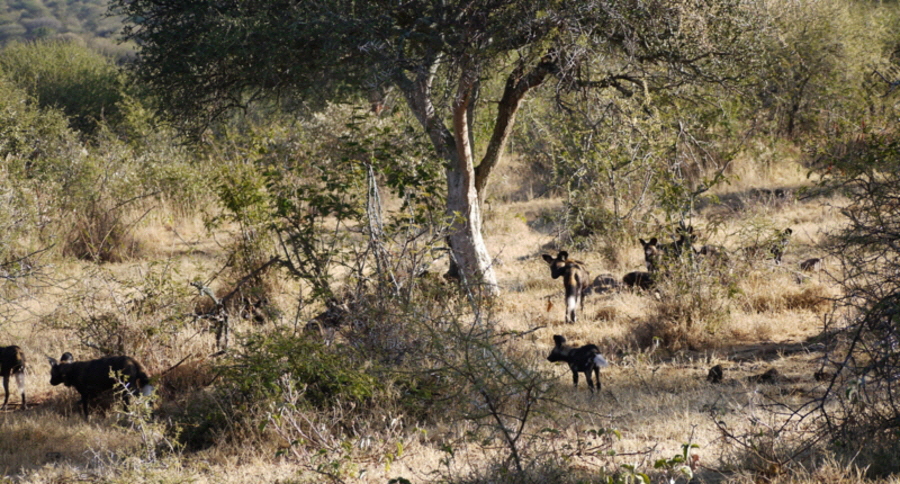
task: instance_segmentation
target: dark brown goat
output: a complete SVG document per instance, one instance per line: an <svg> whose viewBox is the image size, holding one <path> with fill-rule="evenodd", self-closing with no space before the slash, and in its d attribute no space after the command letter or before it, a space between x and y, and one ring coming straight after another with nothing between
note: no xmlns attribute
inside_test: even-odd
<svg viewBox="0 0 900 484"><path fill-rule="evenodd" d="M596 345L591 344L579 347L573 347L565 344L566 340L562 335L554 335L553 338L555 345L547 359L551 362L563 361L568 363L573 375L573 381L576 388L577 388L579 378L578 373L584 373L591 393L594 393L594 384L592 378L592 372L596 377L596 387L599 392L601 387L599 368L608 366L608 362L604 359Z"/></svg>
<svg viewBox="0 0 900 484"><path fill-rule="evenodd" d="M75 362L71 353L65 352L58 363L54 358L48 358L51 365L51 385L65 384L65 386L74 387L81 395L81 404L85 418L88 418L88 404L91 399L114 388L119 380L124 382L126 391L122 393L126 407L129 402L129 394L149 396L153 390L149 377L138 362L129 356L120 356L108 357L82 362Z"/></svg>
<svg viewBox="0 0 900 484"><path fill-rule="evenodd" d="M542 255L543 259L549 264L552 278L556 279L562 276L565 290L566 304L566 310L565 321L568 323L576 323L576 306L583 310L584 295L590 284L590 277L589 272L585 268L582 262L570 259L569 260L567 251L560 251L555 259L551 256L547 254Z"/></svg>
<svg viewBox="0 0 900 484"><path fill-rule="evenodd" d="M5 398L3 404L4 409L8 402L10 394L9 389L9 380L11 375L15 375L21 396L22 408L26 408L25 385L25 366L26 362L24 354L20 348L19 346L0 347L0 376L2 376Z"/></svg>

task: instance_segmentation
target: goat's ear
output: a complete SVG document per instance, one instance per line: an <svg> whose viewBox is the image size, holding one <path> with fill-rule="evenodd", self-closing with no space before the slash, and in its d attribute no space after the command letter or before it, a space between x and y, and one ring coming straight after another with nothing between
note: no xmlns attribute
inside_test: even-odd
<svg viewBox="0 0 900 484"><path fill-rule="evenodd" d="M658 240L656 237L652 237L648 245L655 246L658 244Z"/></svg>
<svg viewBox="0 0 900 484"><path fill-rule="evenodd" d="M51 366L56 366L58 365L57 361L53 358L49 357L47 357L48 361Z"/></svg>
<svg viewBox="0 0 900 484"><path fill-rule="evenodd" d="M791 228L787 228L784 230L784 234L786 235L790 235L794 232L793 231Z"/></svg>
<svg viewBox="0 0 900 484"><path fill-rule="evenodd" d="M562 346L566 341L565 337L561 335L554 335L553 338L554 342L557 347Z"/></svg>
<svg viewBox="0 0 900 484"><path fill-rule="evenodd" d="M542 254L542 258L547 262L550 263L554 262L554 258L551 256L547 254Z"/></svg>
<svg viewBox="0 0 900 484"><path fill-rule="evenodd" d="M65 352L61 357L60 362L66 362L66 363L75 361L74 356L69 352Z"/></svg>
<svg viewBox="0 0 900 484"><path fill-rule="evenodd" d="M646 247L646 246L650 245L649 243L645 241L641 238L639 238L639 242L640 242L642 246Z"/></svg>
<svg viewBox="0 0 900 484"><path fill-rule="evenodd" d="M560 261L568 259L568 252L566 251L561 251L558 253L557 260L561 260Z"/></svg>

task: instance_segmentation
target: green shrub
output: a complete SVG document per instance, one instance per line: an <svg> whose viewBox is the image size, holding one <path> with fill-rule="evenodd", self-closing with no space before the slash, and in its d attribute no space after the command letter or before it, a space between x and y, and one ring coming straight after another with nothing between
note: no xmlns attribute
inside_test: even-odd
<svg viewBox="0 0 900 484"><path fill-rule="evenodd" d="M58 108L69 118L72 127L86 134L94 133L103 119L115 126L121 121L123 116L120 105L127 97L124 77L111 60L78 43L61 40L49 40L30 43L15 43L0 51L0 67L6 76L37 99L40 106Z"/></svg>
<svg viewBox="0 0 900 484"><path fill-rule="evenodd" d="M75 158L80 149L73 132L67 127L65 118L59 111L52 109L42 109L34 105L26 92L5 78L0 78L0 158L4 159L11 171L10 176L23 177L39 176L43 165L50 160L60 161Z"/></svg>
<svg viewBox="0 0 900 484"><path fill-rule="evenodd" d="M253 334L244 341L233 357L233 361L223 368L226 384L253 407L281 399L284 389L280 382L286 377L305 388L304 399L311 407L324 408L340 403L363 404L385 388L385 384L375 378L369 364L353 351L342 345L326 346L323 342L311 340L307 335L276 334L269 335Z"/></svg>

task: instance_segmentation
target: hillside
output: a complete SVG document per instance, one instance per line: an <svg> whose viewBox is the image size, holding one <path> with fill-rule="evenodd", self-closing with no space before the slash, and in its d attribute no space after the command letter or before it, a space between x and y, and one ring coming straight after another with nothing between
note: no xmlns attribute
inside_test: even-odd
<svg viewBox="0 0 900 484"><path fill-rule="evenodd" d="M60 38L79 39L96 49L117 56L125 55L130 49L120 46L117 38L122 28L122 19L108 15L108 0L69 0L61 1L39 0L1 0L0 5L0 45L5 45L11 42Z"/></svg>

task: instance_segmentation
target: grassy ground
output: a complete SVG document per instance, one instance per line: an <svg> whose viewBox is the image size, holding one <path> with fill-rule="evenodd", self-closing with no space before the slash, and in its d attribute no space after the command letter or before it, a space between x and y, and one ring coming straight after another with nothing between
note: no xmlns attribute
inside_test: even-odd
<svg viewBox="0 0 900 484"><path fill-rule="evenodd" d="M598 428L616 428L622 438L607 439L600 436L584 445L598 445L619 455L572 454L573 469L584 469L587 476L600 465L632 465L650 471L658 459L668 459L680 453L684 444L695 444L695 471L702 482L856 482L854 470L838 464L819 465L818 470L781 477L771 462L751 457L724 434L741 435L755 426L778 426L761 408L772 401L799 402L823 390L815 378L822 350L812 339L822 331L828 298L838 294L834 266L814 275L799 272L799 261L822 255L824 234L842 223L835 207L842 201L797 195L803 181L797 170L785 168L786 173L743 174L742 182L720 189L722 204L702 208L694 222L703 242L723 245L737 255L746 226L792 227L795 237L782 265L760 260L745 268L736 295L720 308L729 315L714 333L694 328L691 338L699 344L654 346L654 340L672 329L661 326L661 314L676 303L653 291L613 290L588 296L576 324L564 324L563 284L551 279L541 255L559 250L540 216L559 207L560 200L530 197L528 194L497 198L486 215L487 245L497 255L497 275L505 293L495 317L506 329L528 333L514 348L523 356L558 376L559 392L575 405L595 409L596 415L570 415L562 408L546 421L562 422L562 437L574 442ZM29 355L28 409L14 405L0 414L0 473L12 482L324 482L327 471L309 465L311 458L278 452L278 439L260 446L252 439L221 444L196 452L169 453L166 458L148 458L168 440L158 438L166 422L160 420L131 419L113 411L99 412L87 423L78 415L74 390L50 386L45 356L58 357L65 350L79 355L89 353L78 344L69 324L100 307L120 316L120 324L139 324L132 337L147 344L135 355L156 376L179 364L159 386L162 407L181 404L186 388L195 396L211 381L204 368L215 348L213 336L204 327L187 325L167 337L148 331L150 321L129 321L127 308L161 272L185 287L160 286L160 290L183 291L187 308L199 300L187 282L201 280L222 264L227 234L208 235L198 220L151 221L136 234L144 243L146 259L102 266L59 260L52 268L65 282L34 289L17 311L15 321L3 327L2 345L19 344ZM459 423L421 429L416 422L401 422L386 414L382 422L366 422L357 445L385 446L352 466L341 482L383 482L400 475L416 483L447 469L442 434L466 431ZM571 389L570 369L544 360L553 345L552 336L561 333L574 344L596 343L612 363L602 374L603 390L594 397L585 388ZM593 277L607 273L619 280L627 271L643 270L643 255L636 238L663 234L635 234L635 242L613 262L593 251L571 251L571 256L585 262ZM488 460L483 447L459 448L449 465L456 474L478 469ZM293 287L286 281L274 302L286 310L291 308ZM722 383L708 383L708 369L719 364L725 369ZM756 188L789 189L790 196L770 197ZM774 382L756 378L772 368L780 375ZM658 470L653 482L663 482L668 476ZM243 323L237 330L266 330ZM386 450L401 442L402 453Z"/></svg>

